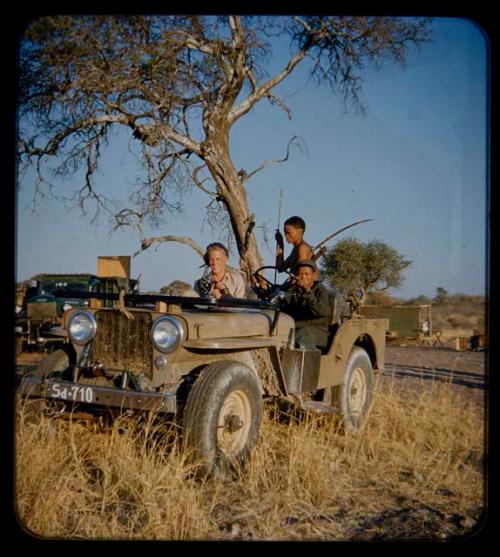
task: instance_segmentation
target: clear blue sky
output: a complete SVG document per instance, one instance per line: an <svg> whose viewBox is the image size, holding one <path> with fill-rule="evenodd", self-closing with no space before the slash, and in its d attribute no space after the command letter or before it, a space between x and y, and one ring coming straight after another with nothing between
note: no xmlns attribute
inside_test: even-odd
<svg viewBox="0 0 500 557"><path fill-rule="evenodd" d="M256 215L257 227L266 225L271 239L277 220L280 188L283 188L282 219L297 214L307 222L306 239L314 245L340 227L363 218L376 219L338 237L354 236L362 241L380 239L414 262L406 271L403 287L390 293L407 298L422 294L433 296L439 285L452 293L484 294L486 270L486 240L488 179L487 40L474 23L464 19L438 18L433 22L434 40L409 56L406 67L391 66L365 76L361 97L367 112L345 111L340 98L326 88L306 83L304 70L294 75L276 91L285 98L294 116L290 122L283 111L262 103L233 127L231 153L236 167L251 171L264 160L282 158L289 138L297 134L305 150L292 149L288 162L268 167L247 183L251 209ZM111 234L105 220L94 226L76 210L70 211L58 201L40 200L34 213L31 206L34 185L32 174L20 184L17 216L17 281L24 280L40 272L95 272L97 255L131 255L139 248L138 238L130 231ZM201 260L188 246L167 243L142 253L132 260L132 276L141 275L141 290L155 290L177 278L191 283L199 276ZM190 236L202 246L222 238L202 221L208 200L197 192L185 193L185 214L171 219L159 230L150 230L151 235L173 234ZM122 194L137 170L127 150L127 143L118 139L110 150L98 179L102 187L114 195ZM273 246L264 244L261 234L258 238L266 264L273 264ZM286 51L286 45L277 45L275 64ZM230 263L238 265L233 253ZM60 186L71 189L71 182Z"/></svg>

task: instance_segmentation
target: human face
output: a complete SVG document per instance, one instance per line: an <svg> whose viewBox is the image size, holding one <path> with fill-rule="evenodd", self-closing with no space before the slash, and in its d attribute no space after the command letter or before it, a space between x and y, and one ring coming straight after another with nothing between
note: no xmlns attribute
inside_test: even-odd
<svg viewBox="0 0 500 557"><path fill-rule="evenodd" d="M315 277L315 271L311 267L305 266L301 266L303 267L299 267L297 274L298 280L298 284L307 291L311 289L314 283Z"/></svg>
<svg viewBox="0 0 500 557"><path fill-rule="evenodd" d="M294 245L301 242L303 237L303 230L295 227L291 225L285 225L284 228L285 237L287 242Z"/></svg>
<svg viewBox="0 0 500 557"><path fill-rule="evenodd" d="M220 249L216 248L210 250L208 256L208 263L213 275L221 278L224 274L226 269L227 257L224 251Z"/></svg>

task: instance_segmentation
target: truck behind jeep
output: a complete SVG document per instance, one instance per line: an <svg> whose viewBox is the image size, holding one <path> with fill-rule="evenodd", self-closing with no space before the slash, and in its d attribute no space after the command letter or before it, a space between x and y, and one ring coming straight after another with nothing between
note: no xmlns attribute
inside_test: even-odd
<svg viewBox="0 0 500 557"><path fill-rule="evenodd" d="M354 318L344 313L342 301L337 298L330 326L330 340L324 352L297 348L294 341L295 321L272 300L222 299L153 295L129 294L121 293L81 293L82 298L89 300L89 307L67 309L63 316L62 328L66 331L68 342L45 359L34 372L21 378L18 390L21 396L35 400L48 413L63 415L70 412L75 416L80 412L95 414L123 412L138 413L154 411L159 419L173 419L181 426L183 444L204 473L230 469L245 462L258 439L264 404L271 401L282 401L299 409L339 414L347 431L358 432L365 424L372 401L373 373L383 369L387 320ZM104 302L114 302L113 307L104 307Z"/></svg>
<svg viewBox="0 0 500 557"><path fill-rule="evenodd" d="M61 335L60 328L63 313L71 308L89 306L89 301L81 298L80 293L103 292L113 292L117 293L124 289L127 293L137 291L139 287L139 281L130 279L128 275L129 264L129 256L99 256L98 261L98 274L38 274L24 284L17 285L16 294L16 316L15 321L16 351L17 355L26 350L49 350L56 349L62 342L66 342L65 336Z"/></svg>

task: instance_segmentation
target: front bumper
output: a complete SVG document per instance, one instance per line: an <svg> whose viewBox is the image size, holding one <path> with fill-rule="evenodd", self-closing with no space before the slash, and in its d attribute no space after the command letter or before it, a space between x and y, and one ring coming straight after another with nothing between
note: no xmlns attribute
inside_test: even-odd
<svg viewBox="0 0 500 557"><path fill-rule="evenodd" d="M48 399L90 408L127 410L154 411L164 414L175 413L177 408L176 395L172 392L149 392L94 385L47 379L31 375L22 377L17 390L22 396Z"/></svg>

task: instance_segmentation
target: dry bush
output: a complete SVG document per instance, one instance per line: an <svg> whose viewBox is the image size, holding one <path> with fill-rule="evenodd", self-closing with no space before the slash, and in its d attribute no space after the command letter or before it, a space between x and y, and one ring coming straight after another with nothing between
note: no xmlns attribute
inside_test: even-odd
<svg viewBox="0 0 500 557"><path fill-rule="evenodd" d="M437 304L432 306L432 317L434 330L443 330L446 336L469 336L480 333L485 334L485 301L483 296L469 296L460 294L451 297L447 303Z"/></svg>
<svg viewBox="0 0 500 557"><path fill-rule="evenodd" d="M16 500L19 520L34 536L81 539L223 540L228 539L291 540L332 540L413 537L418 539L455 536L470 532L479 519L484 497L482 468L484 436L481 413L456 394L449 385L438 384L407 393L390 383L378 384L373 410L367 427L358 437L343 433L336 418L307 416L300 420L287 415L264 418L260 441L246 470L237 478L196 479L174 436L159 432L151 420L142 424L130 419L119 419L109 430L67 420L43 418L39 424L27 423L23 409L19 410L16 441Z"/></svg>

